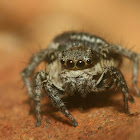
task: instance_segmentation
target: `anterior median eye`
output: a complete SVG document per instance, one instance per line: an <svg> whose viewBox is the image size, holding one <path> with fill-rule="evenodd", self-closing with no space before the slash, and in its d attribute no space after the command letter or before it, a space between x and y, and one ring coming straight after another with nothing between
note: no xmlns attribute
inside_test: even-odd
<svg viewBox="0 0 140 140"><path fill-rule="evenodd" d="M76 65L78 68L83 68L85 66L85 62L82 60L78 60L78 63L77 61Z"/></svg>
<svg viewBox="0 0 140 140"><path fill-rule="evenodd" d="M75 62L74 64L73 60L68 60L67 63L67 67L69 68L73 68L75 66Z"/></svg>

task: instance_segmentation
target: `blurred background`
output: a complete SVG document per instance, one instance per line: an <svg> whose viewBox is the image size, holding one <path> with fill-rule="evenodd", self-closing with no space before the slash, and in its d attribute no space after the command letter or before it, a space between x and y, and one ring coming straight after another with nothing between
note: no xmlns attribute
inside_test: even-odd
<svg viewBox="0 0 140 140"><path fill-rule="evenodd" d="M131 47L135 45L136 47L139 46L140 42L139 38L140 34L140 7L139 9L140 4L140 0L105 0L107 1L99 0L74 0L68 1L62 0L58 1L54 0L47 0L38 1L28 0L28 2L21 0L15 0L11 2L7 0L1 0L0 3L0 49L4 51L4 50L14 52L14 51L23 47L34 47L39 45L42 47L46 47L49 41L57 34L67 30L72 30L89 32L103 37L107 40L116 43L122 43L126 46ZM31 45L31 43L35 43Z"/></svg>
<svg viewBox="0 0 140 140"><path fill-rule="evenodd" d="M22 99L26 99L25 91L17 90L22 84L17 83L17 81L21 81L20 72L24 67L28 61L30 56L41 48L45 48L50 41L58 34L68 30L81 31L88 32L99 36L111 43L119 44L126 48L132 49L140 54L140 0L72 0L68 1L64 0L41 0L43 1L31 0L26 1L24 0L16 0L12 1L6 0L0 0L0 57L1 61L0 70L0 90L1 94L0 103L1 117L5 123L1 125L1 130L6 124L9 125L9 121L5 121L5 117L9 118L7 111L8 112L12 110L8 108L14 105L14 111L18 114L21 108L16 108L17 105L23 105ZM2 135L8 131L4 129ZM19 99L15 100L15 95ZM133 137L137 138L137 134L135 137L133 134ZM29 114L24 112L27 116ZM8 101L8 104L4 104Z"/></svg>

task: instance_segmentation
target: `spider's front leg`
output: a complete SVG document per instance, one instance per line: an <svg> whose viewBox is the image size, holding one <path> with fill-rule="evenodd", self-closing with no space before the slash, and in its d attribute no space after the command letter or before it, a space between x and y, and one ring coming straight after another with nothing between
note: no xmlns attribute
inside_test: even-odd
<svg viewBox="0 0 140 140"><path fill-rule="evenodd" d="M114 67L109 67L111 68L105 68L105 71L104 72L110 76L113 80L114 82L117 86L118 87L119 87L122 92L123 96L123 99L125 106L126 113L129 114L128 100L132 103L134 103L135 102L133 98L129 93L129 90L126 82L121 72L121 71Z"/></svg>
<svg viewBox="0 0 140 140"><path fill-rule="evenodd" d="M116 53L121 54L121 55L126 57L132 61L133 61L133 70L132 83L135 90L137 96L140 96L140 91L138 87L137 86L137 79L138 73L139 59L140 55L136 53L121 47L122 46L116 45L109 45L109 50L110 50Z"/></svg>
<svg viewBox="0 0 140 140"><path fill-rule="evenodd" d="M60 87L56 87L51 80L48 74L42 71L41 71L37 73L35 77L34 88L34 92L35 96L34 94L35 105L36 115L37 119L36 126L40 126L41 124L41 116L40 112L41 112L40 106L41 96L41 86L43 83L43 87L45 91L45 93L50 99L53 104L54 105L71 121L72 125L76 127L77 125L78 127L78 124L76 120L75 120L71 114L67 109L65 105L61 99L60 97L64 92L62 88Z"/></svg>
<svg viewBox="0 0 140 140"><path fill-rule="evenodd" d="M36 126L40 126L41 124L41 107L40 103L41 99L41 95L42 81L46 79L46 75L45 72L41 71L40 71L38 72L37 72L34 78L34 83L33 87L34 91L34 95L33 98L35 102L35 106L36 118L37 119L36 122Z"/></svg>

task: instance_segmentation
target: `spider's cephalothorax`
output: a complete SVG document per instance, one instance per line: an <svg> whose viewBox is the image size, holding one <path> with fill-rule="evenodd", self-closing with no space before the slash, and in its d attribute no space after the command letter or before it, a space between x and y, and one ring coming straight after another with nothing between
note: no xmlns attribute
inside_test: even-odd
<svg viewBox="0 0 140 140"><path fill-rule="evenodd" d="M22 77L27 87L28 93L30 98L34 100L37 120L36 124L37 126L41 125L41 110L40 106L41 96L41 88L43 88L46 94L50 99L53 104L67 117L68 117L71 122L73 126L77 126L79 124L77 122L67 109L65 105L62 100L62 97L71 95L76 94L80 94L84 98L87 94L96 92L105 91L110 88L114 84L119 87L122 92L126 111L129 115L128 100L133 103L134 101L133 97L129 93L128 87L122 74L119 68L122 61L123 56L133 61L133 85L137 94L140 94L136 84L137 80L139 55L129 50L125 49L118 45L109 44L104 40L96 36L91 35L86 33L72 32L67 32L57 36L49 45L47 49L43 50L36 54L32 57L29 64L22 72ZM30 80L28 78L34 70L42 61L46 61L46 71L40 71L35 74L33 85L33 90L30 83Z"/></svg>

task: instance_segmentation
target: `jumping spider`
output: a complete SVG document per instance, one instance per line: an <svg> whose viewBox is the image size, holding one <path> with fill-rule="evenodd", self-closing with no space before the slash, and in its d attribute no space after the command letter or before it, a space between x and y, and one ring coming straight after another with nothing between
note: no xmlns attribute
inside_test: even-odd
<svg viewBox="0 0 140 140"><path fill-rule="evenodd" d="M64 103L61 99L65 96L76 94L80 94L84 98L88 94L94 92L98 92L105 91L111 87L115 84L121 90L125 107L126 113L129 114L128 99L130 102L134 102L133 97L129 94L129 90L126 82L123 75L119 69L122 62L123 56L133 61L133 78L132 82L135 90L139 96L139 91L136 84L137 82L139 55L118 45L110 44L106 41L101 38L87 33L73 32L66 32L59 35L51 42L47 48L39 52L32 57L29 64L27 66L22 72L21 74L27 88L28 92L30 98L34 100L35 104L35 108L37 121L36 122L36 126L41 126L41 109L40 105L41 97L41 88L43 88L45 93L50 99L53 105L54 105L70 120L72 125L76 127L78 123L67 109ZM32 74L34 70L42 61L46 61L46 70L37 72L34 79L33 86L33 90L28 77Z"/></svg>

